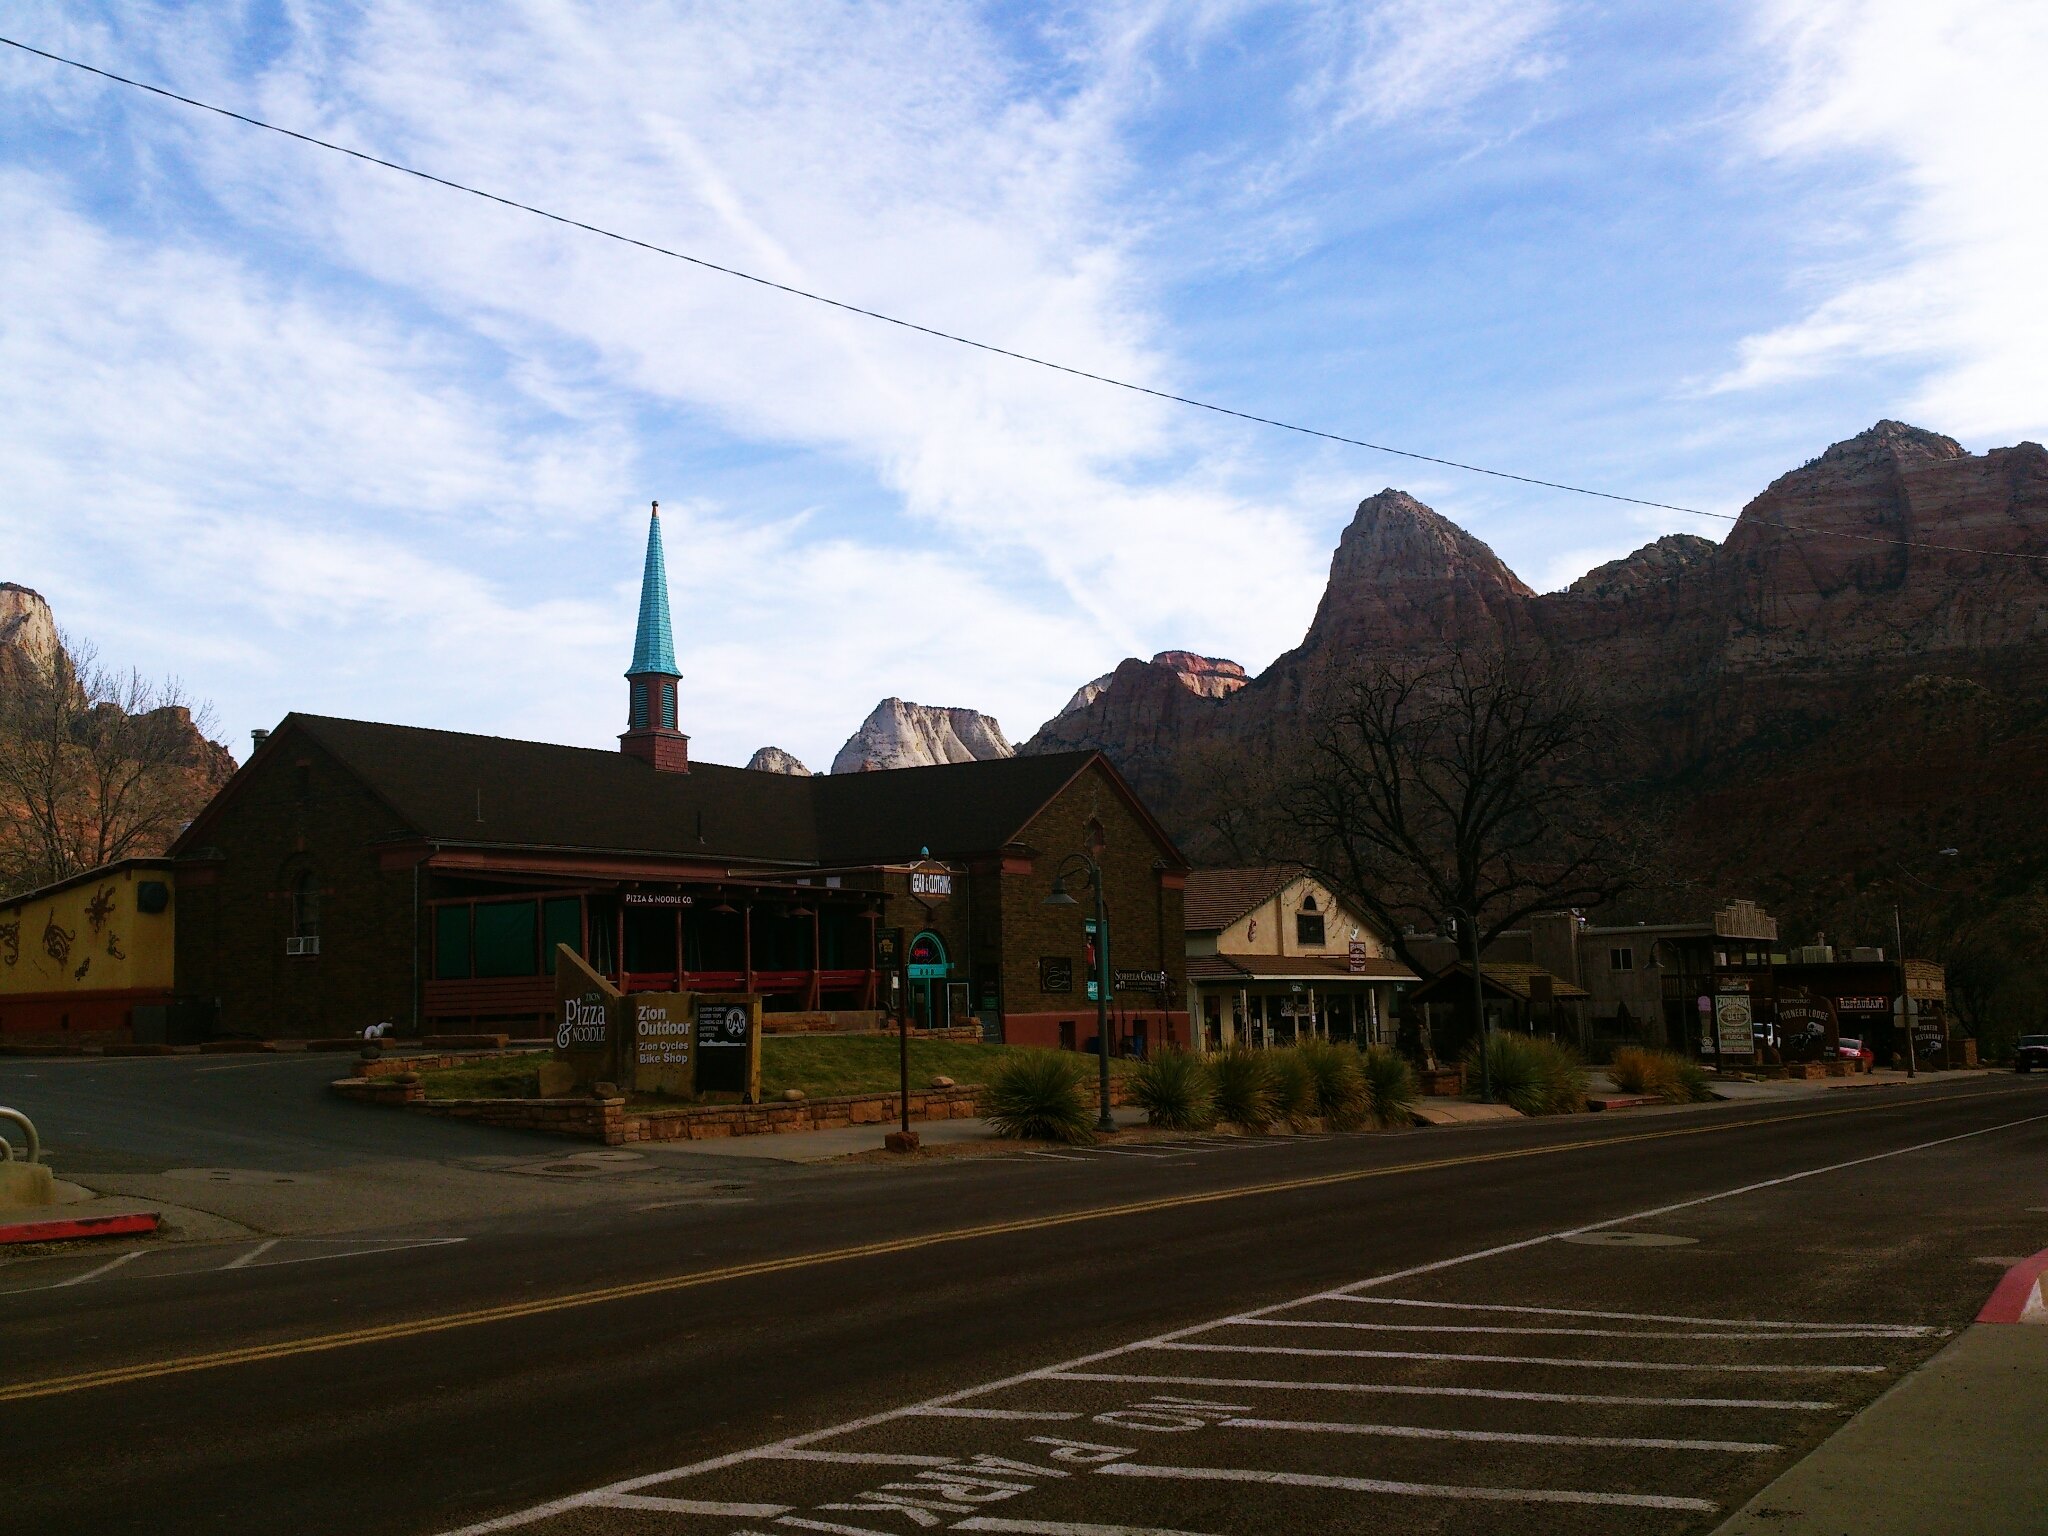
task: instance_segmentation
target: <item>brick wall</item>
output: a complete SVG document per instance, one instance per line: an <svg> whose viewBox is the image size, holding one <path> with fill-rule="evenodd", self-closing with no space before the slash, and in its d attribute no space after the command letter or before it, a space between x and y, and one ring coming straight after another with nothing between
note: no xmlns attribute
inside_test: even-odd
<svg viewBox="0 0 2048 1536"><path fill-rule="evenodd" d="M1182 893L1174 869L1160 871L1159 861L1173 858L1098 766L1074 781L1028 825L1023 840L1038 852L1030 870L1003 875L1001 896L1005 1040L1012 1044L1057 1045L1061 1020L1073 1020L1077 1043L1094 1036L1096 1006L1087 998L1083 919L1092 916L1092 897L1077 883L1068 887L1078 907L1049 907L1044 904L1062 859L1086 846L1090 819L1102 824L1104 844L1100 858L1111 938L1109 962L1112 970L1166 970L1169 984L1164 998L1142 992L1114 996L1113 1011L1125 1015L1121 1033L1130 1034L1129 1019L1143 1016L1155 1043L1168 1023L1175 1026L1177 1043L1185 1044L1185 946ZM1070 959L1073 985L1069 994L1047 994L1040 990L1039 958L1060 955Z"/></svg>
<svg viewBox="0 0 2048 1536"><path fill-rule="evenodd" d="M180 861L176 977L180 997L218 1000L220 1033L292 1038L353 1034L382 1019L411 1023L414 943L411 869L382 870L378 850L405 829L339 765L301 733L278 736L241 777L192 852ZM311 871L321 899L319 955L286 956L285 939L292 934L292 890L300 871Z"/></svg>

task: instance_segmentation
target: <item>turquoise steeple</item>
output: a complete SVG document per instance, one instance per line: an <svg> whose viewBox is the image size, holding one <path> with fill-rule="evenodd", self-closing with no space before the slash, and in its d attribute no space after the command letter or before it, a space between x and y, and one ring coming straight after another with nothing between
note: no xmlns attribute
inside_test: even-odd
<svg viewBox="0 0 2048 1536"><path fill-rule="evenodd" d="M664 552L657 502L652 510L645 558L634 649L628 677L644 674L680 675L674 653Z"/></svg>

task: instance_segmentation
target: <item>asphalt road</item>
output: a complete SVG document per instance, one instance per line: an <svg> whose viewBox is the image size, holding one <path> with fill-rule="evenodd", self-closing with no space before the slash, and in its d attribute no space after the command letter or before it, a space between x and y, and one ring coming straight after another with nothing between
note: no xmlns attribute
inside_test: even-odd
<svg viewBox="0 0 2048 1536"><path fill-rule="evenodd" d="M661 1198L443 1221L435 1242L332 1259L145 1273L149 1261L0 1298L0 1502L21 1531L442 1532L471 1527L634 1533L975 1530L1079 1536L1138 1531L1705 1531L1967 1322L2009 1259L2048 1245L2048 1084L1983 1078L1916 1089L1853 1091L1804 1106L1710 1108L1231 1148L1196 1142L1139 1156L876 1164L782 1171L729 1201Z"/></svg>

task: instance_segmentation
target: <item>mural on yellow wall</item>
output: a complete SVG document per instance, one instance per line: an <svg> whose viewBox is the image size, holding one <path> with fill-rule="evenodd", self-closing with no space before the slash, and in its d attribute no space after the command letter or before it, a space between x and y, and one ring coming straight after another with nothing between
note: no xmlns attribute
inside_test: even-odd
<svg viewBox="0 0 2048 1536"><path fill-rule="evenodd" d="M170 988L173 980L174 934L170 868L156 860L112 866L73 883L0 904L0 995Z"/></svg>

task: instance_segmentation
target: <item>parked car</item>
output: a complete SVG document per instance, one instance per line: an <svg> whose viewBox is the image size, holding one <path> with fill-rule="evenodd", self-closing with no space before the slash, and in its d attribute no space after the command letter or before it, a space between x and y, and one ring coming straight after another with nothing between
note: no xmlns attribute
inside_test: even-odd
<svg viewBox="0 0 2048 1536"><path fill-rule="evenodd" d="M2024 1073L2036 1066L2048 1067L2048 1034L2033 1034L2019 1037L2015 1047L2014 1062L2016 1071Z"/></svg>
<svg viewBox="0 0 2048 1536"><path fill-rule="evenodd" d="M1838 1039L1836 1051L1838 1058L1848 1060L1860 1060L1867 1069L1874 1064L1874 1052L1867 1048L1862 1040L1858 1038L1844 1036Z"/></svg>

